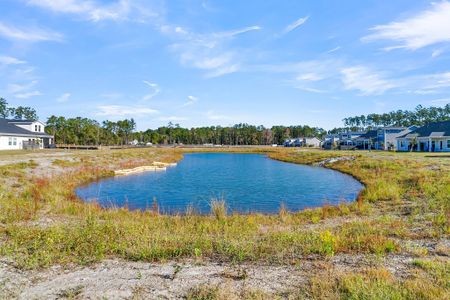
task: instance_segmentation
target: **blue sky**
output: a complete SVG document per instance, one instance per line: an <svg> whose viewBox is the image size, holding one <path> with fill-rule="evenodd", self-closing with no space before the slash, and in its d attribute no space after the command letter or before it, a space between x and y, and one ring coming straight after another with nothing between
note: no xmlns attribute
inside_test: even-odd
<svg viewBox="0 0 450 300"><path fill-rule="evenodd" d="M327 128L341 126L343 117L374 112L379 113L397 109L413 109L417 104L442 106L450 102L450 1L377 0L368 1L266 1L170 0L0 0L0 94L12 105L23 105L35 107L44 121L51 114L115 120L134 116L140 129L155 128L171 121L185 127L211 125L229 125L241 122L269 126L280 124L305 124Z"/></svg>

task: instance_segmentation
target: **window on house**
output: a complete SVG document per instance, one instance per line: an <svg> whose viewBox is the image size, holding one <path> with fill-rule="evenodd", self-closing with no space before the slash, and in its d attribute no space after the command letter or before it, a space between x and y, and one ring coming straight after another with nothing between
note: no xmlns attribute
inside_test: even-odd
<svg viewBox="0 0 450 300"><path fill-rule="evenodd" d="M37 133L38 129L38 125L35 125L35 130Z"/></svg>
<svg viewBox="0 0 450 300"><path fill-rule="evenodd" d="M12 139L13 138L9 137L8 144L10 146L12 146Z"/></svg>
<svg viewBox="0 0 450 300"><path fill-rule="evenodd" d="M402 147L404 147L404 142L402 140L400 143L401 148Z"/></svg>
<svg viewBox="0 0 450 300"><path fill-rule="evenodd" d="M17 144L17 138L13 138L13 145L16 146Z"/></svg>
<svg viewBox="0 0 450 300"><path fill-rule="evenodd" d="M39 125L38 128L39 130L37 131L41 132L41 125Z"/></svg>
<svg viewBox="0 0 450 300"><path fill-rule="evenodd" d="M450 148L450 140L447 140L447 148Z"/></svg>

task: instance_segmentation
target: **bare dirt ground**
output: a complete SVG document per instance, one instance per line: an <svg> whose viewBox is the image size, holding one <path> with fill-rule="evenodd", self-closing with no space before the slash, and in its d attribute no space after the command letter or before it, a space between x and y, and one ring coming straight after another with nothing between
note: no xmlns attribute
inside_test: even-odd
<svg viewBox="0 0 450 300"><path fill-rule="evenodd" d="M221 264L210 262L171 262L158 264L112 260L107 260L91 266L83 267L77 266L66 268L58 266L42 271L19 271L4 261L0 263L0 297L5 298L30 299L62 299L66 298L87 299L178 299L183 298L190 289L203 285L220 287L237 291L246 289L263 291L268 294L299 290L305 285L309 275L323 271L338 272L353 271L374 266L386 268L399 277L406 277L413 258L400 255L392 255L384 257L349 255L339 255L326 260L311 257L294 266L281 266L246 264L237 265Z"/></svg>

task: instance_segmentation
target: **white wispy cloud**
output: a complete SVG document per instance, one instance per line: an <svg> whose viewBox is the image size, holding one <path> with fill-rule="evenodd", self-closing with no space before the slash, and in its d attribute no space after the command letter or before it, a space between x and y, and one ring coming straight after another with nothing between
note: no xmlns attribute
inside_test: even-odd
<svg viewBox="0 0 450 300"><path fill-rule="evenodd" d="M431 100L428 102L435 104L442 104L444 105L450 103L450 98L442 98L438 99Z"/></svg>
<svg viewBox="0 0 450 300"><path fill-rule="evenodd" d="M42 95L42 93L41 92L36 90L36 91L27 92L23 93L15 94L14 97L20 99L27 99L33 97Z"/></svg>
<svg viewBox="0 0 450 300"><path fill-rule="evenodd" d="M350 90L356 90L360 91L360 95L380 95L396 86L391 80L384 79L382 75L364 66L359 66L350 67L341 69L342 79L345 89Z"/></svg>
<svg viewBox="0 0 450 300"><path fill-rule="evenodd" d="M443 49L435 49L437 50L433 50L431 56L433 58L440 56L444 51Z"/></svg>
<svg viewBox="0 0 450 300"><path fill-rule="evenodd" d="M444 73L429 74L425 75L417 76L413 78L411 84L418 88L415 93L421 94L419 93L426 94L431 94L441 92L450 89L450 72L442 72Z"/></svg>
<svg viewBox="0 0 450 300"><path fill-rule="evenodd" d="M375 26L370 29L373 33L361 39L367 42L378 40L387 40L395 42L395 45L384 48L387 50L402 48L410 50L414 50L435 44L446 42L450 42L450 2L446 1L432 3L431 8L400 21L392 22L388 24Z"/></svg>
<svg viewBox="0 0 450 300"><path fill-rule="evenodd" d="M324 77L318 74L314 73L304 73L306 74L302 74L296 77L297 80L302 81L318 81L323 79Z"/></svg>
<svg viewBox="0 0 450 300"><path fill-rule="evenodd" d="M7 88L7 92L11 94L13 94L29 90L33 88L39 82L36 80L34 80L28 83L20 84L16 83L12 83L8 84Z"/></svg>
<svg viewBox="0 0 450 300"><path fill-rule="evenodd" d="M315 88L303 86L296 86L295 88L300 90L312 93L317 93L321 94L322 93L326 93L327 91Z"/></svg>
<svg viewBox="0 0 450 300"><path fill-rule="evenodd" d="M159 84L154 83L144 80L143 79L143 83L150 87L151 88L151 92L145 95L142 99L143 101L147 101L151 99L160 93L161 90L160 89L158 85Z"/></svg>
<svg viewBox="0 0 450 300"><path fill-rule="evenodd" d="M294 30L305 23L309 18L309 16L307 16L298 19L292 23L285 27L284 31L283 29L283 34L286 34Z"/></svg>
<svg viewBox="0 0 450 300"><path fill-rule="evenodd" d="M126 116L136 117L156 114L160 112L157 110L142 106L124 105L101 105L97 107L97 112L95 113L97 116L112 117L128 117Z"/></svg>
<svg viewBox="0 0 450 300"><path fill-rule="evenodd" d="M69 93L65 93L63 94L55 100L58 102L61 103L68 102L71 96L71 94Z"/></svg>
<svg viewBox="0 0 450 300"><path fill-rule="evenodd" d="M139 5L138 1L126 0L122 0L111 2L107 4L102 4L98 1L88 0L85 1L81 0L28 0L27 4L49 10L56 13L74 14L91 21L96 22L107 20L119 21L128 20L143 20L147 17L153 17L157 15L155 11L149 8L149 2L145 3L145 5Z"/></svg>
<svg viewBox="0 0 450 300"><path fill-rule="evenodd" d="M58 42L63 40L63 35L59 33L45 29L35 27L21 28L15 27L17 26L10 25L0 22L0 35L8 39L18 41L34 42L51 41L58 41Z"/></svg>
<svg viewBox="0 0 450 300"><path fill-rule="evenodd" d="M8 56L0 56L0 64L7 65L16 65L25 64L26 62L27 61L20 60L14 57Z"/></svg>
<svg viewBox="0 0 450 300"><path fill-rule="evenodd" d="M184 103L181 107L184 107L189 106L194 104L198 101L198 97L192 96L188 96L187 99L188 97L188 101Z"/></svg>
<svg viewBox="0 0 450 300"><path fill-rule="evenodd" d="M332 53L340 50L342 48L339 46L336 47L331 49L326 52L326 53L330 54L328 53Z"/></svg>
<svg viewBox="0 0 450 300"><path fill-rule="evenodd" d="M202 34L191 32L184 28L167 25L163 25L160 29L162 33L171 37L175 41L169 48L178 55L181 64L187 66L206 71L205 76L210 78L217 77L236 72L240 70L242 55L242 51L237 51L231 44L232 40L243 34L253 31L261 30L260 26L253 26L232 30Z"/></svg>
<svg viewBox="0 0 450 300"><path fill-rule="evenodd" d="M220 37L225 38L231 37L245 33L252 31L260 30L263 28L259 26L249 26L244 28L234 30L226 31L215 33L212 34L216 36L216 37Z"/></svg>

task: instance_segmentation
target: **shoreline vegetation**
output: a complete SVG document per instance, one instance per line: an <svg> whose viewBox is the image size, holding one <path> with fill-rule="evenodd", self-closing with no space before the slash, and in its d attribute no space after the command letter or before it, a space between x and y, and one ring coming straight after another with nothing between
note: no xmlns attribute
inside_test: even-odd
<svg viewBox="0 0 450 300"><path fill-rule="evenodd" d="M161 263L173 262L205 265L216 263L237 266L272 266L299 267L313 261L317 267L305 272L302 284L278 291L255 290L251 288L229 291L221 286L199 285L191 288L183 295L188 299L227 299L231 298L264 299L280 298L301 299L448 299L450 292L449 234L450 194L450 158L438 154L428 157L426 153L361 152L264 148L186 149L178 148L154 148L107 151L43 151L30 159L27 153L16 154L0 153L0 158L12 163L0 166L0 255L15 269L25 271L44 271L55 264L69 268L76 266L89 266L107 259L118 259L126 261ZM244 214L226 214L226 198L213 201L210 215L201 216L187 210L186 215L172 216L159 214L157 203L152 203L147 211L129 211L125 208L103 209L94 203L84 203L77 198L74 191L77 186L114 175L116 169L130 169L147 165L153 162L175 163L187 152L219 152L260 153L281 161L302 164L313 164L337 157L351 157L324 164L330 168L351 175L366 186L355 203L290 212L281 206L278 215ZM360 261L349 268L343 268L333 262L345 257ZM245 281L248 276L243 269L234 280ZM383 261L400 261L392 268L387 268Z"/></svg>

